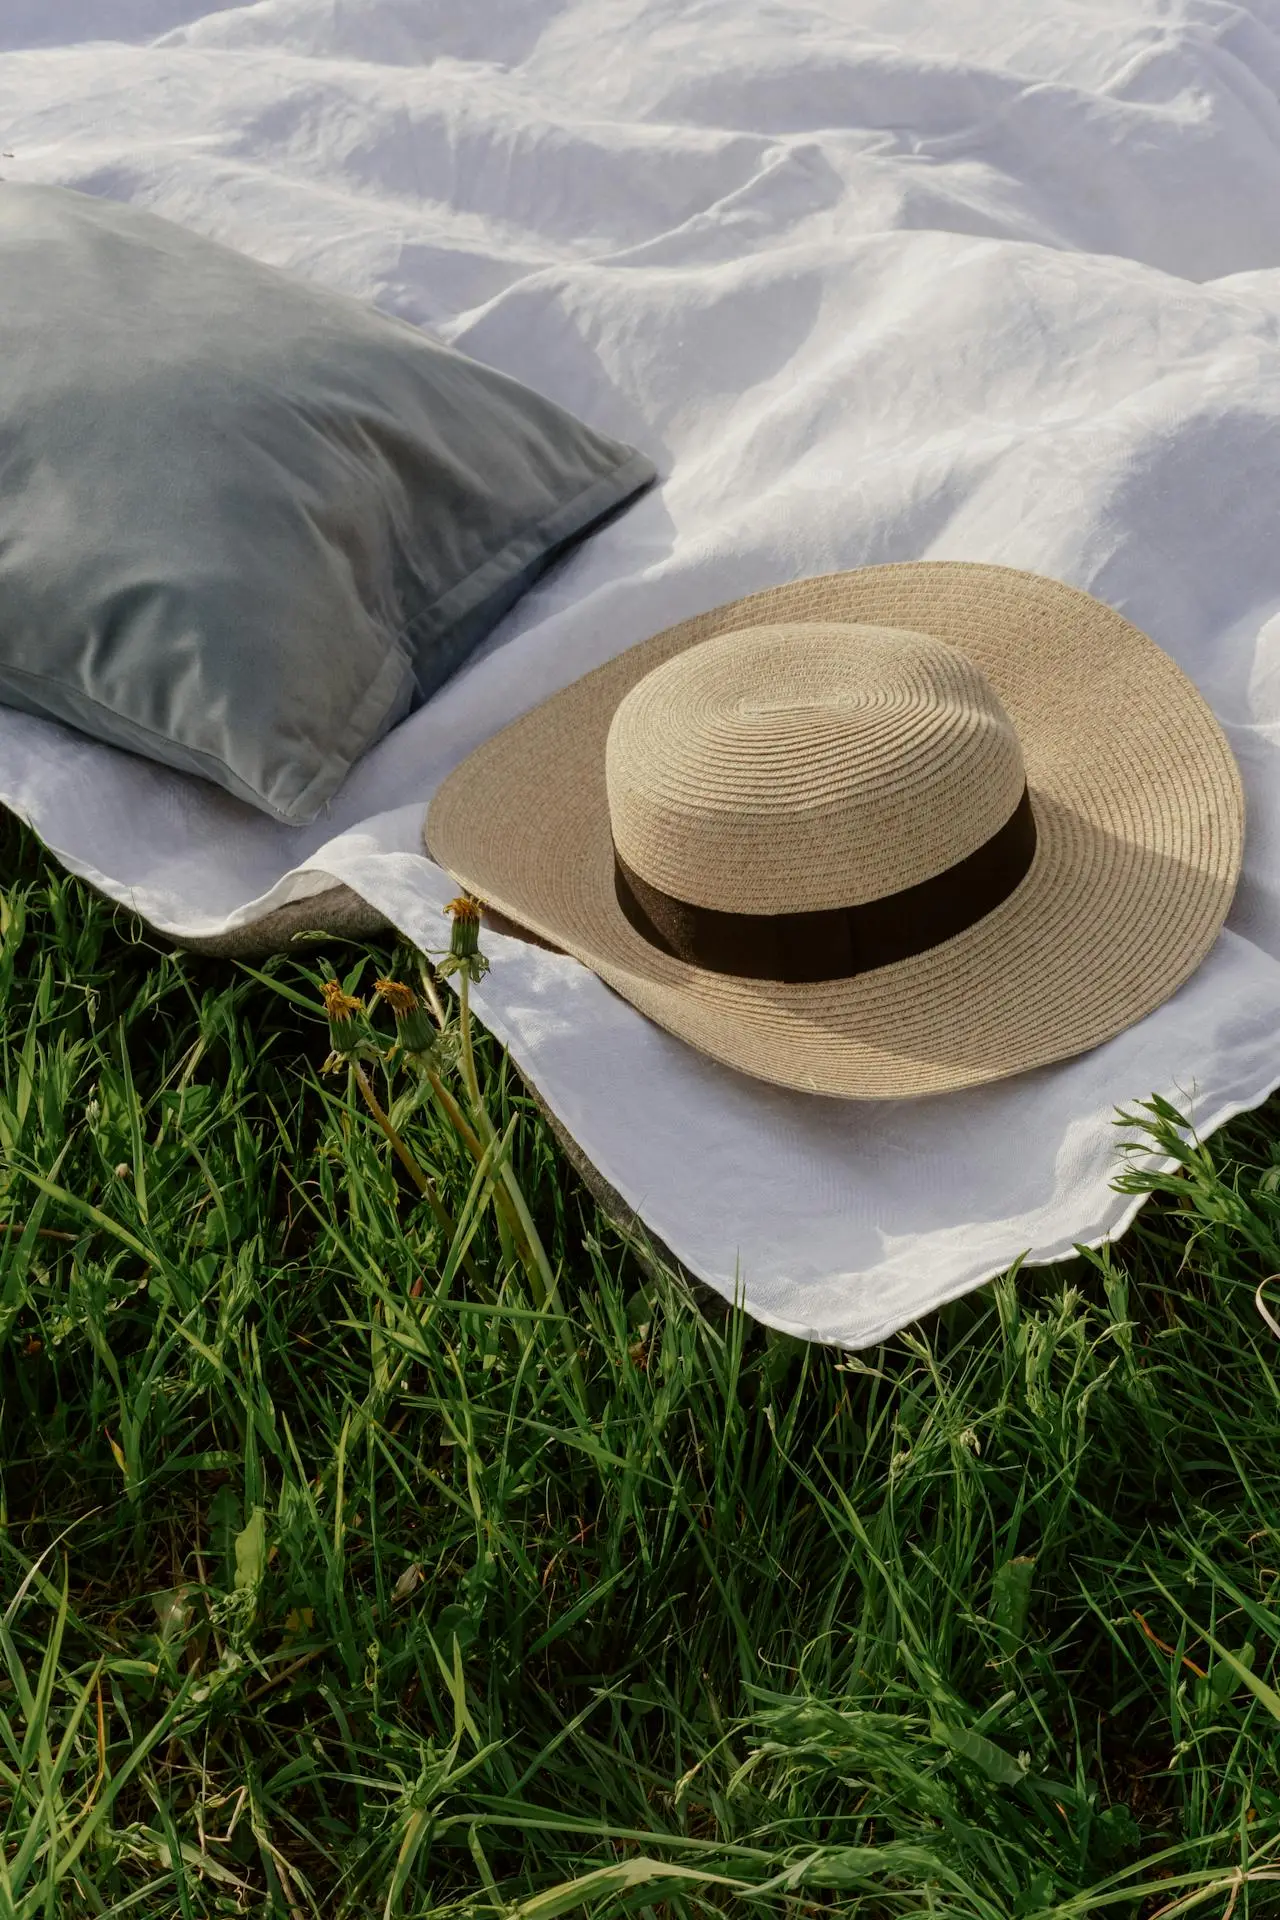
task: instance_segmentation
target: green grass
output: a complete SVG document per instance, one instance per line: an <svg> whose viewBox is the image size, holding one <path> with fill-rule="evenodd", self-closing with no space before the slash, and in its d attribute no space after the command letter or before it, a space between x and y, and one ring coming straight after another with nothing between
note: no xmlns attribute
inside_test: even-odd
<svg viewBox="0 0 1280 1920"><path fill-rule="evenodd" d="M852 1357L769 1338L738 1314L711 1312L626 1246L571 1177L535 1107L487 1042L481 1049L490 1105L560 1282L553 1305L539 1310L457 1134L424 1106L403 1129L469 1242L469 1277L343 1075L320 1076L329 1042L307 953L260 970L173 954L68 879L8 826L0 979L0 1920L72 1915L215 1916L854 1914L980 1920L1280 1912L1280 1347L1253 1306L1257 1280L1280 1266L1280 1155L1266 1111L1191 1149L1118 1249L1087 1262L1010 1277L875 1352ZM392 953L345 947L330 958L366 992Z"/></svg>

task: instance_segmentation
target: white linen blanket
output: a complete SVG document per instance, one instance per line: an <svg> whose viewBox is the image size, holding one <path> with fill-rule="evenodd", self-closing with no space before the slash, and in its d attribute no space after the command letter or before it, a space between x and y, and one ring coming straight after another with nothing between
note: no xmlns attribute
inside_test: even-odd
<svg viewBox="0 0 1280 1920"><path fill-rule="evenodd" d="M1216 708L1243 767L1249 813L1245 878L1227 930L1197 976L1157 1015L1078 1061L973 1093L895 1104L849 1104L775 1091L712 1065L653 1027L573 962L495 936L480 1012L609 1181L689 1267L773 1326L855 1348L871 1343L1026 1254L1042 1262L1122 1229L1134 1204L1114 1192L1117 1107L1162 1090L1211 1128L1280 1082L1280 5L1257 0L256 0L5 0L0 10L0 175L128 199L423 324L653 454L664 482L525 599L479 659L371 755L318 826L284 829L209 788L33 720L0 712L0 794L72 868L177 936L241 929L286 901L345 881L416 940L440 946L449 881L419 850L424 805L444 772L495 728L613 652L686 615L780 580L871 562L924 557L1004 562L1072 581L1116 605L1174 655Z"/></svg>

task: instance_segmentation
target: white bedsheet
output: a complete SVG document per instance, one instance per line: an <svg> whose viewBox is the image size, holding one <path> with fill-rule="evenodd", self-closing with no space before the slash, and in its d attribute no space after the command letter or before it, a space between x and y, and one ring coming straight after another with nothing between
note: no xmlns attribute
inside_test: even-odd
<svg viewBox="0 0 1280 1920"><path fill-rule="evenodd" d="M76 870L175 934L213 935L341 879L421 942L440 944L449 882L418 850L424 805L444 772L492 730L601 659L680 617L779 580L880 560L960 557L1032 568L1083 586L1124 610L1176 657L1215 706L1243 766L1249 812L1245 878L1226 933L1194 980L1153 1018L1076 1062L977 1092L888 1105L845 1104L771 1090L708 1063L648 1024L574 963L496 937L480 1010L609 1180L689 1266L771 1325L854 1347L870 1343L1026 1254L1043 1262L1125 1226L1134 1204L1114 1193L1117 1106L1163 1090L1210 1128L1280 1084L1280 5L1251 0L257 0L3 0L0 10L0 175L128 199L422 323L654 454L665 480L522 603L480 660L369 756L321 826L284 830L215 791L30 719L0 712L0 794Z"/></svg>

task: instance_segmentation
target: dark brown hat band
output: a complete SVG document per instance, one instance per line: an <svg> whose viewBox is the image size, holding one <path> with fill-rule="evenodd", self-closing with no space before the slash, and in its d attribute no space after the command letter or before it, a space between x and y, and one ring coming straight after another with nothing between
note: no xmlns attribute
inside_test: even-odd
<svg viewBox="0 0 1280 1920"><path fill-rule="evenodd" d="M1010 896L1029 871L1038 841L1030 798L1026 788L1006 823L979 848L943 872L894 894L846 908L759 915L728 912L687 903L648 884L629 868L615 849L615 885L618 904L632 927L650 944L671 957L708 971L787 983L803 983L851 977L916 956L968 929Z"/></svg>

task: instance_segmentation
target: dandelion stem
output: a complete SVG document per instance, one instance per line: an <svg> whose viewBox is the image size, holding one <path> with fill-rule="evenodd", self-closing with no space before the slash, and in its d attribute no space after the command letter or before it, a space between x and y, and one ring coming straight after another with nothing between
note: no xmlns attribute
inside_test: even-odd
<svg viewBox="0 0 1280 1920"><path fill-rule="evenodd" d="M546 1306L545 1286L534 1249L522 1227L511 1193L512 1175L504 1153L500 1161L493 1193L500 1219L529 1278L535 1303L540 1309ZM476 1126L485 1148L493 1150L497 1134L481 1094L472 1041L469 993L470 980L468 970L462 968L458 982L462 1073Z"/></svg>
<svg viewBox="0 0 1280 1920"><path fill-rule="evenodd" d="M374 1119L388 1140L407 1173L427 1202L441 1230L452 1244L457 1230L431 1179L420 1166L380 1103L362 1064L358 1061L351 1061L353 1072L362 1095ZM464 1253L460 1261L470 1280L479 1283L479 1277L468 1253Z"/></svg>
<svg viewBox="0 0 1280 1920"><path fill-rule="evenodd" d="M504 1151L501 1162L502 1187L514 1218L512 1224L537 1306L542 1310L554 1305L557 1281L508 1156ZM468 973L463 969L458 982L462 1065L476 1123L487 1145L496 1138L496 1132L481 1095L472 1044Z"/></svg>
<svg viewBox="0 0 1280 1920"><path fill-rule="evenodd" d="M489 962L479 948L480 902L464 892L445 909L452 920L450 949L441 970L458 975L460 1066L473 1126L459 1136L475 1140L471 1152L482 1149L482 1165L493 1162L498 1170L490 1191L505 1255L512 1245L525 1271L532 1299L539 1311L549 1311L556 1305L557 1281L510 1159L509 1136L500 1139L484 1099L477 1070L471 1024L470 985L487 972ZM566 1322L560 1327L569 1365L578 1388L582 1387L579 1359ZM446 1098L437 1078L432 1078L433 1090L444 1105Z"/></svg>
<svg viewBox="0 0 1280 1920"><path fill-rule="evenodd" d="M473 1050L469 996L470 976L464 968L460 975L458 984L460 1008L459 1017L463 1074L478 1123L488 1115L482 1103Z"/></svg>
<svg viewBox="0 0 1280 1920"><path fill-rule="evenodd" d="M433 1067L427 1066L425 1070L427 1080L448 1121L462 1140L468 1151L478 1161L483 1152L480 1141L468 1123L458 1104Z"/></svg>
<svg viewBox="0 0 1280 1920"><path fill-rule="evenodd" d="M425 1066L424 1072L433 1093L445 1117L477 1164L482 1164L486 1150L449 1090L433 1067ZM526 1253L517 1246L518 1235L504 1186L495 1184L493 1191L497 1222L505 1259L512 1262L518 1257L523 1265Z"/></svg>
<svg viewBox="0 0 1280 1920"><path fill-rule="evenodd" d="M423 960L418 967L424 993L439 1027L443 1030L447 1023L447 1015L428 964Z"/></svg>

